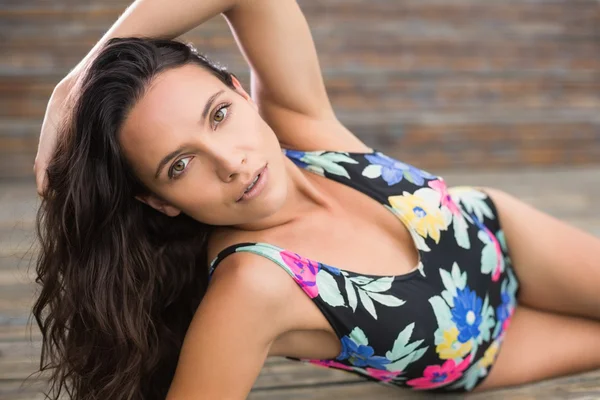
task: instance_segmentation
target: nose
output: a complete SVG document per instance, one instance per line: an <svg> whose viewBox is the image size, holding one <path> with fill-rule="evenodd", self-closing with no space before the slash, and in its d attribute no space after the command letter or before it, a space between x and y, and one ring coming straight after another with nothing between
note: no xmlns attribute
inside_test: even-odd
<svg viewBox="0 0 600 400"><path fill-rule="evenodd" d="M231 182L238 175L242 172L247 161L245 152L241 152L229 151L230 152L215 154L216 168L217 174L223 182Z"/></svg>

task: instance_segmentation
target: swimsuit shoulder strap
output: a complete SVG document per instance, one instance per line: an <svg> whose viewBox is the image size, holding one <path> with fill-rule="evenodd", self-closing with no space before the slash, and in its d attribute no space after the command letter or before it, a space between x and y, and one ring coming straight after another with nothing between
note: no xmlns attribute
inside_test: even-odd
<svg viewBox="0 0 600 400"><path fill-rule="evenodd" d="M309 260L297 254L273 245L267 243L257 242L244 242L231 245L222 250L211 262L209 269L209 280L220 262L227 256L236 252L248 252L256 254L266 258L270 260L279 266L290 275L311 298L315 298L318 294L316 283L317 274L319 270L319 263L315 261Z"/></svg>

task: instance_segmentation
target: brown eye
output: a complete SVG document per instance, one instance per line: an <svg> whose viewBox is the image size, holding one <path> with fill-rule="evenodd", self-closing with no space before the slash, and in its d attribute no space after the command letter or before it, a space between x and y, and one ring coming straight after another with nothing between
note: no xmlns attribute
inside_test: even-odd
<svg viewBox="0 0 600 400"><path fill-rule="evenodd" d="M174 171L181 172L185 168L185 164L180 160L173 166Z"/></svg>
<svg viewBox="0 0 600 400"><path fill-rule="evenodd" d="M225 114L223 109L216 111L214 118L215 121L220 122L225 118Z"/></svg>
<svg viewBox="0 0 600 400"><path fill-rule="evenodd" d="M217 123L220 123L226 119L228 111L229 104L227 104L219 107L213 116L213 121Z"/></svg>
<svg viewBox="0 0 600 400"><path fill-rule="evenodd" d="M181 159L174 163L169 173L169 177L172 178L176 178L184 172L186 168L190 161L193 157L187 157L182 159Z"/></svg>

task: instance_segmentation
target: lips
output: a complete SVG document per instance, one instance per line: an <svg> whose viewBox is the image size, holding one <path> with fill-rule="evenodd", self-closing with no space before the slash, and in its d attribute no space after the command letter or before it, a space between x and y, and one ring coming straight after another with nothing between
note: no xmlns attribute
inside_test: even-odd
<svg viewBox="0 0 600 400"><path fill-rule="evenodd" d="M242 198L245 192L248 188L261 173L262 173L266 166L266 163L265 165L255 172L250 180L246 182L237 198L236 202L240 201Z"/></svg>

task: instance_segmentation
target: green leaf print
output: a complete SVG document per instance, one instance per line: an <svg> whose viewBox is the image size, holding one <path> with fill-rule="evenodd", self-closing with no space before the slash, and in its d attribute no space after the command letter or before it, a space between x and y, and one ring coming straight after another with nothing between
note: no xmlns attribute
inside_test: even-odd
<svg viewBox="0 0 600 400"><path fill-rule="evenodd" d="M362 175L368 178L374 179L380 177L382 173L382 166L380 165L373 164L369 165L363 170Z"/></svg>
<svg viewBox="0 0 600 400"><path fill-rule="evenodd" d="M372 300L389 307L395 307L403 305L406 302L394 296L380 293L389 290L395 277L382 277L377 279L361 276L348 277L348 273L341 272L344 277L346 291L348 299L348 304L355 312L358 302L357 293L365 309L377 320L377 314Z"/></svg>
<svg viewBox="0 0 600 400"><path fill-rule="evenodd" d="M484 247L481 254L481 272L484 274L489 274L493 271L496 266L498 260L494 243L490 241Z"/></svg>
<svg viewBox="0 0 600 400"><path fill-rule="evenodd" d="M350 333L348 336L356 343L360 345L363 345L368 346L368 339L364 332L359 327L355 327Z"/></svg>
<svg viewBox="0 0 600 400"><path fill-rule="evenodd" d="M446 289L442 293L442 295L448 304L453 308L453 298L456 294L456 289L457 289L451 276L446 270L440 269L440 274L443 283Z"/></svg>
<svg viewBox="0 0 600 400"><path fill-rule="evenodd" d="M370 292L375 292L377 293L386 291L390 289L393 281L395 277L382 277L371 282L361 287L361 289Z"/></svg>
<svg viewBox="0 0 600 400"><path fill-rule="evenodd" d="M318 289L319 294L323 300L327 303L332 306L345 306L344 300L342 296L337 283L333 277L327 272L322 268L317 275L316 281Z"/></svg>
<svg viewBox="0 0 600 400"><path fill-rule="evenodd" d="M415 179L413 175L409 169L405 169L407 170L404 170L403 175L408 181L414 184L415 184Z"/></svg>
<svg viewBox="0 0 600 400"><path fill-rule="evenodd" d="M405 301L398 298L394 296L377 293L367 292L368 296L372 299L383 305L390 307L396 307L405 304Z"/></svg>
<svg viewBox="0 0 600 400"><path fill-rule="evenodd" d="M374 319L377 319L377 314L374 305L372 301L365 292L359 289L358 292L362 303L366 310L372 315Z"/></svg>
<svg viewBox="0 0 600 400"><path fill-rule="evenodd" d="M352 283L348 278L344 276L345 286L346 291L349 305L355 313L356 310L357 304L357 297L356 292Z"/></svg>
<svg viewBox="0 0 600 400"><path fill-rule="evenodd" d="M460 268L456 262L454 262L451 270L452 278L457 288L462 289L466 288L467 279L467 275L466 271L461 273Z"/></svg>
<svg viewBox="0 0 600 400"><path fill-rule="evenodd" d="M463 205L466 211L470 213L474 213L479 220L483 222L484 215L489 219L496 219L491 209L485 202L487 195L473 187L454 187L449 191L455 190L452 194L453 197L457 197Z"/></svg>
<svg viewBox="0 0 600 400"><path fill-rule="evenodd" d="M351 178L345 168L337 163L342 162L353 164L359 163L344 153L313 152L306 152L301 158L302 161L308 164L307 169L317 173L318 174L323 176L325 171L331 174L343 176L349 179Z"/></svg>
<svg viewBox="0 0 600 400"><path fill-rule="evenodd" d="M516 293L518 289L518 282L516 278L511 269L508 269L507 272L508 278L508 282L506 288L506 289L513 300L516 296Z"/></svg>
<svg viewBox="0 0 600 400"><path fill-rule="evenodd" d="M454 307L453 299L456 295L457 289L464 289L466 285L467 276L465 271L461 275L460 269L457 263L455 262L450 273L446 270L440 269L440 275L446 289L447 290L442 291L441 295L450 307Z"/></svg>
<svg viewBox="0 0 600 400"><path fill-rule="evenodd" d="M470 249L470 241L468 233L468 225L465 219L462 215L453 215L453 223L454 233L457 244L461 247L465 249Z"/></svg>
<svg viewBox="0 0 600 400"><path fill-rule="evenodd" d="M374 279L363 276L356 276L349 278L353 283L360 285L365 285L373 281L373 280Z"/></svg>
<svg viewBox="0 0 600 400"><path fill-rule="evenodd" d="M386 357L391 360L395 360L411 352L404 351L409 340L412 335L414 329L415 323L413 322L405 327L398 335L397 339L395 340L391 351L386 352Z"/></svg>
<svg viewBox="0 0 600 400"><path fill-rule="evenodd" d="M455 326L452 320L452 315L447 303L439 296L434 296L429 299L429 301L435 314L438 325L438 329L436 331L436 339L435 344L438 345L444 341L443 336L443 331L448 330ZM440 339L438 342L438 332L440 332Z"/></svg>
<svg viewBox="0 0 600 400"><path fill-rule="evenodd" d="M417 350L395 362L385 365L386 369L389 371L404 371L409 364L421 358L425 353L428 347Z"/></svg>
<svg viewBox="0 0 600 400"><path fill-rule="evenodd" d="M495 235L501 247L504 252L507 252L507 247L504 231L500 229L500 230L497 231Z"/></svg>
<svg viewBox="0 0 600 400"><path fill-rule="evenodd" d="M414 329L415 323L413 322L405 327L399 334L397 338L394 342L392 350L386 353L386 357L390 360L397 360L413 352L424 340L418 340L414 342L409 345L409 340L412 335Z"/></svg>

